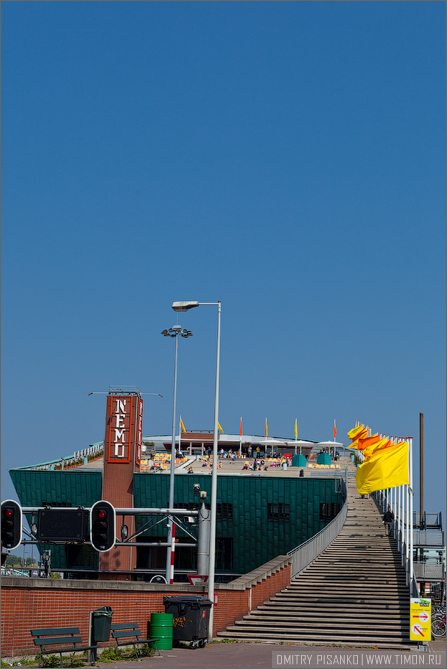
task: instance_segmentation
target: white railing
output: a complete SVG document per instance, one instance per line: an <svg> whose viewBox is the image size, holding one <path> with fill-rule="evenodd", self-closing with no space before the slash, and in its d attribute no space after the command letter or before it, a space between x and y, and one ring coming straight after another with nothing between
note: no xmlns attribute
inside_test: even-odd
<svg viewBox="0 0 447 669"><path fill-rule="evenodd" d="M342 508L335 518L324 528L314 536L302 544L287 553L287 555L292 556L291 573L292 578L309 566L335 539L340 532L346 519L348 507L347 498L347 485L342 479L342 493L344 496L344 502Z"/></svg>
<svg viewBox="0 0 447 669"><path fill-rule="evenodd" d="M95 444L92 444L87 448L80 451L76 451L72 456L66 456L59 459L35 465L29 465L22 467L15 468L15 469L48 471L58 468L59 469L82 464L85 459L98 457L104 452L104 442L99 442Z"/></svg>

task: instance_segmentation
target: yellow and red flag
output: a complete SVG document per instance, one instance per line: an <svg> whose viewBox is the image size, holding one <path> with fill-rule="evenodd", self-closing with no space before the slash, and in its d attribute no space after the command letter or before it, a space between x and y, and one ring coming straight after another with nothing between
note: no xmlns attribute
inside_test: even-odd
<svg viewBox="0 0 447 669"><path fill-rule="evenodd" d="M335 442L337 432L336 427L336 422L334 419L333 439Z"/></svg>
<svg viewBox="0 0 447 669"><path fill-rule="evenodd" d="M218 423L218 431L219 429L221 433L224 434L224 432L219 422Z"/></svg>
<svg viewBox="0 0 447 669"><path fill-rule="evenodd" d="M391 488L409 483L408 452L408 441L398 443L394 447L380 449L358 467L356 474L356 484L359 495L367 494L374 491Z"/></svg>
<svg viewBox="0 0 447 669"><path fill-rule="evenodd" d="M186 430L181 417L180 415L180 426L182 430L183 433L186 433Z"/></svg>
<svg viewBox="0 0 447 669"><path fill-rule="evenodd" d="M265 423L265 436L267 439L268 435L268 429L267 418L266 416Z"/></svg>
<svg viewBox="0 0 447 669"><path fill-rule="evenodd" d="M385 449L390 449L395 447L399 444L386 436L377 443L369 446L363 450L363 452L365 459L369 460L372 456Z"/></svg>
<svg viewBox="0 0 447 669"><path fill-rule="evenodd" d="M367 437L368 433L368 429L363 425L358 425L348 432L348 437L352 440L351 444L346 447L348 448L356 448L358 443L358 439Z"/></svg>
<svg viewBox="0 0 447 669"><path fill-rule="evenodd" d="M367 436L359 437L356 441L356 448L361 451L380 442L382 437L377 433L371 436Z"/></svg>
<svg viewBox="0 0 447 669"><path fill-rule="evenodd" d="M242 420L242 416L240 419L240 435L242 438L243 434Z"/></svg>
<svg viewBox="0 0 447 669"><path fill-rule="evenodd" d="M295 439L297 439L298 432L297 427L297 418L295 421Z"/></svg>

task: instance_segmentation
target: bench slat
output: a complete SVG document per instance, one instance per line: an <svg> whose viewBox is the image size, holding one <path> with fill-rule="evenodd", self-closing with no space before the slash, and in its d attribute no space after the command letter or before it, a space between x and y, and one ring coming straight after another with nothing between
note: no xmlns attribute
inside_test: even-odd
<svg viewBox="0 0 447 669"><path fill-rule="evenodd" d="M142 636L142 632L138 630L139 631L131 632L121 631L112 632L112 636L114 639L127 638L134 637L138 637Z"/></svg>
<svg viewBox="0 0 447 669"><path fill-rule="evenodd" d="M111 626L111 630L113 631L127 629L139 629L139 624L135 623L131 623L129 624L112 624Z"/></svg>
<svg viewBox="0 0 447 669"><path fill-rule="evenodd" d="M52 636L60 634L61 635L76 634L80 633L79 627L70 627L68 628L54 628L34 629L30 631L32 636L41 636L45 635Z"/></svg>
<svg viewBox="0 0 447 669"><path fill-rule="evenodd" d="M82 637L72 637L40 638L33 640L35 645L45 646L46 645L53 645L57 644L62 645L66 645L70 644L74 645L77 643L82 643Z"/></svg>

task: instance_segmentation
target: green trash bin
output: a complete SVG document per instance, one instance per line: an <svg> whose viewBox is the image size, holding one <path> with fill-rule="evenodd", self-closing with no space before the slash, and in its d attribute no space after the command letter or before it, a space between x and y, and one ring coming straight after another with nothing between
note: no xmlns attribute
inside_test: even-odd
<svg viewBox="0 0 447 669"><path fill-rule="evenodd" d="M95 643L109 641L111 628L113 611L108 605L92 612L92 641Z"/></svg>
<svg viewBox="0 0 447 669"><path fill-rule="evenodd" d="M159 649L172 650L173 646L173 613L151 613L151 630L150 637L161 639L155 643ZM150 644L151 648L155 648L154 644Z"/></svg>

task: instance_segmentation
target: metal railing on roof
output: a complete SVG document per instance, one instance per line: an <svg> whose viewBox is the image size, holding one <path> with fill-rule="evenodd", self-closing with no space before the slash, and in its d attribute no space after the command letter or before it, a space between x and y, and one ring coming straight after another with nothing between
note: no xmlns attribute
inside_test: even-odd
<svg viewBox="0 0 447 669"><path fill-rule="evenodd" d="M75 465L82 465L83 458L98 457L103 453L104 447L104 442L98 442L91 445L87 448L80 451L76 451L73 455L64 457L54 460L38 464L21 467L13 468L15 470L32 470L43 471L54 470L59 465L61 465L61 469Z"/></svg>

